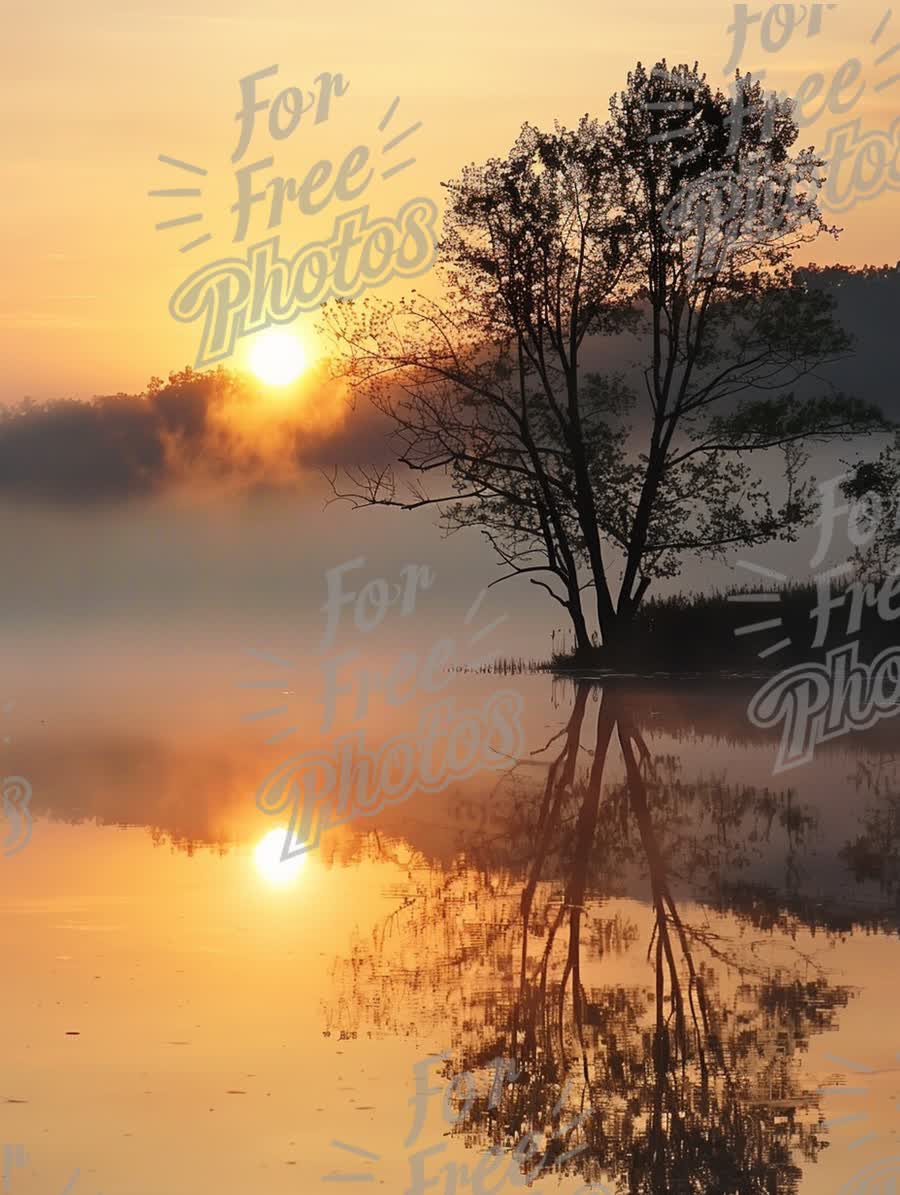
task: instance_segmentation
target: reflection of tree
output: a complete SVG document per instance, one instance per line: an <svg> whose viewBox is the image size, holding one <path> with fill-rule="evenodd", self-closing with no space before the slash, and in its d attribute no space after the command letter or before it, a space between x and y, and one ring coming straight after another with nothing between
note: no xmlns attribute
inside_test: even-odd
<svg viewBox="0 0 900 1195"><path fill-rule="evenodd" d="M820 1147L816 1096L803 1089L799 1068L812 1035L830 1028L848 993L830 985L793 943L797 915L773 916L765 934L741 931L734 913L717 914L727 875L745 866L753 841L782 828L789 853L800 851L811 822L792 797L713 780L693 787L680 779L673 760L654 761L621 700L605 696L597 707L590 749L581 742L588 725L588 686L581 685L567 726L544 750L553 751L542 787L528 799L522 792L497 835L482 831L453 870L440 875L413 866L394 920L357 948L341 974L346 996L331 1014L334 1029L367 1020L380 1028L412 1032L440 1024L457 1051L459 1067L474 1071L500 1056L511 1057L520 1073L496 1107L477 1100L461 1126L470 1144L512 1146L527 1132L546 1133L561 1169L580 1172L587 1181L614 1181L631 1195L691 1192L770 1193L796 1190L801 1161L814 1159ZM643 878L641 903L617 899L637 865ZM645 934L648 969L639 968L633 947Z"/></svg>
<svg viewBox="0 0 900 1195"><path fill-rule="evenodd" d="M632 811L647 858L654 918L653 954L655 977L653 1025L606 1063L603 1075L604 1090L622 1074L619 1090L628 1110L621 1118L620 1140L628 1145L621 1155L629 1159L626 1189L633 1191L769 1191L792 1183L798 1173L792 1162L792 1145L799 1145L805 1157L815 1156L815 1130L794 1120L796 1108L810 1102L797 1086L795 1056L813 1029L829 1027L832 1009L842 1000L820 980L804 986L771 974L744 981L731 1008L717 991L714 963L726 961L722 949L684 923L672 890L666 858L649 806L647 788L639 762L647 753L636 731L620 716L618 727ZM706 963L697 963L697 945L705 945Z"/></svg>

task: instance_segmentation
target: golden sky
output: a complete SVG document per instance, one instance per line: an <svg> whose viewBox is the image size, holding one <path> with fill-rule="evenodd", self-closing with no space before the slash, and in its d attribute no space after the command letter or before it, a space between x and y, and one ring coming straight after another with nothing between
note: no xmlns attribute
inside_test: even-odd
<svg viewBox="0 0 900 1195"><path fill-rule="evenodd" d="M734 6L701 0L643 0L625 5L566 0L551 5L530 0L459 0L451 6L412 4L409 0L312 6L277 0L242 6L234 0L190 0L182 4L91 0L74 6L57 1L20 8L7 22L0 85L6 121L0 199L7 277L0 325L1 399L141 391L148 379L194 361L199 328L175 323L168 311L169 297L189 271L245 246L230 246L239 78L277 63L280 73L260 86L266 99L290 84L306 89L322 71L341 72L350 87L319 126L304 118L291 138L274 144L261 124L244 161L275 151L274 173L300 177L321 157L339 162L356 143L379 147L378 123L396 95L401 99L391 129L424 122L408 143L416 165L367 190L372 216L393 215L407 199L421 195L440 201L440 184L468 162L506 151L523 121L574 123L585 110L605 117L608 99L637 60L698 61L713 82L724 84ZM885 13L884 0L844 3L822 14L822 33L810 38L801 24L779 54L761 50L759 22L751 27L741 69L767 68L767 85L793 91L809 71L822 70L828 83L845 58L859 56L865 90L848 115L823 114L802 141L822 147L828 128L859 116L864 130L891 127L900 86L874 89L896 72L900 57L874 64L900 33L900 15L889 23L876 49L870 39ZM819 262L895 264L898 192L887 190L840 217L846 230L839 242L823 241L814 254ZM157 162L160 153L205 166L202 228L216 232L213 241L190 254L179 254L185 230L154 231L155 222L185 212L180 200L150 199L147 191L197 181ZM280 230L289 253L324 235L347 204L335 200L316 217L292 211ZM313 349L312 316L300 331Z"/></svg>

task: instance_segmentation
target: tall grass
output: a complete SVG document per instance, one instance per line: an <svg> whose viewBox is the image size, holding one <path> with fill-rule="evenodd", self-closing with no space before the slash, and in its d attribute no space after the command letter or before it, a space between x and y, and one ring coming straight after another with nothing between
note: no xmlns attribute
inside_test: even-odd
<svg viewBox="0 0 900 1195"><path fill-rule="evenodd" d="M861 660L868 661L887 648L900 644L900 592L890 603L899 616L893 621L882 617L875 606L862 602L858 630L849 628L854 586L832 586L832 596L844 595L843 605L830 611L824 643L814 647L817 623L814 614L819 596L813 583L797 583L778 588L735 587L709 594L682 594L648 600L637 614L627 666L637 671L703 672L728 670L777 671L795 664L823 659L828 650L856 640ZM609 661L601 645L577 659L571 650L555 650L551 658L555 669L577 666L608 667ZM790 642L770 655L759 655L785 640ZM778 625L750 629L777 620ZM869 592L877 597L878 585Z"/></svg>

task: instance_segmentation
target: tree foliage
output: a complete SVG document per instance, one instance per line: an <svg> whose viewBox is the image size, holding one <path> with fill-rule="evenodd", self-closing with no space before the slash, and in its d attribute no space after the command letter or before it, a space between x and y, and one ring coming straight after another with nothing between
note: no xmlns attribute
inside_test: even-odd
<svg viewBox="0 0 900 1195"><path fill-rule="evenodd" d="M585 115L574 130L525 126L507 156L468 167L448 185L437 294L330 306L324 324L341 351L340 370L354 388L390 417L400 469L359 469L334 482L335 494L361 505L439 506L445 531L475 526L487 537L509 577L526 573L568 610L580 650L590 645L589 620L595 618L606 648L626 651L633 618L653 580L678 574L688 553L709 555L793 536L813 512L813 490L803 475L808 442L858 434L881 424L877 409L811 381L820 366L849 352L851 344L835 322L831 299L790 267L790 253L828 230L815 203L819 163L810 150L794 151L797 130L787 101L765 109L759 84L745 84L739 105L685 65L669 70L664 61L649 72L638 64L603 122ZM687 188L720 187L723 171L753 184L732 186L727 212L706 201L704 218L691 227L671 218ZM782 483L765 482L754 460L780 453ZM786 201L798 177L808 184L803 204ZM768 207L753 189L766 178Z"/></svg>

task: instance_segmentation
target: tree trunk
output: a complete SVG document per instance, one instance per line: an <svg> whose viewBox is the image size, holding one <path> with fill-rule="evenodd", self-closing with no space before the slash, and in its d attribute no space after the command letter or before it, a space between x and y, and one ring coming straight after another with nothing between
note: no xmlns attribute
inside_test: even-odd
<svg viewBox="0 0 900 1195"><path fill-rule="evenodd" d="M616 614L611 622L601 629L603 648L603 666L617 669L636 668L641 662L642 654L635 631L633 611L623 611Z"/></svg>
<svg viewBox="0 0 900 1195"><path fill-rule="evenodd" d="M575 638L575 650L574 654L576 659L587 659L592 651L593 647L585 619L580 599L580 594L576 592L570 599L568 607L573 626Z"/></svg>

